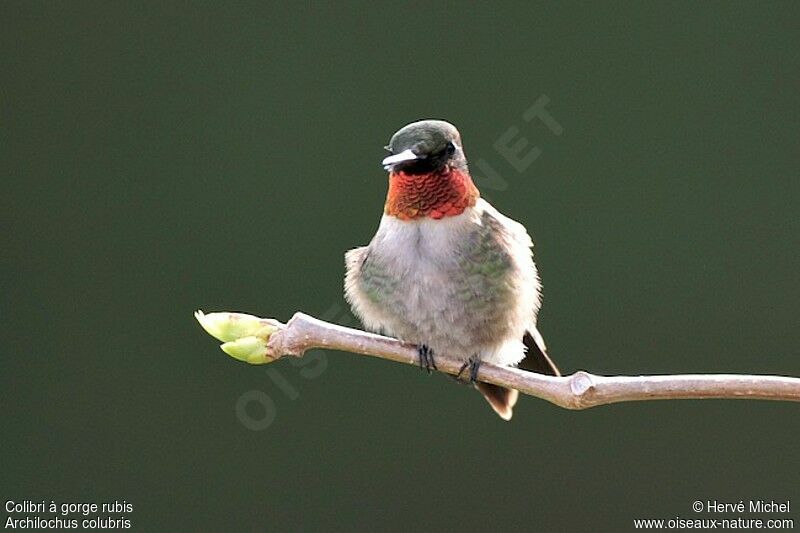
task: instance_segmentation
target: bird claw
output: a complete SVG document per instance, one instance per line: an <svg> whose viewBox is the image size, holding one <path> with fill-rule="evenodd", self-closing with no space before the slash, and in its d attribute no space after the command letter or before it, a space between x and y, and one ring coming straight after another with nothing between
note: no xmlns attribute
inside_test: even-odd
<svg viewBox="0 0 800 533"><path fill-rule="evenodd" d="M469 367L469 383L473 384L477 381L477 377L479 369L481 364L481 360L477 357L471 357L466 360L460 368L458 373L453 377L457 381L462 382L461 377L462 373Z"/></svg>
<svg viewBox="0 0 800 533"><path fill-rule="evenodd" d="M418 346L418 350L419 362L420 368L428 372L428 374L432 373L432 370L438 370L435 363L434 358L434 351L424 344Z"/></svg>

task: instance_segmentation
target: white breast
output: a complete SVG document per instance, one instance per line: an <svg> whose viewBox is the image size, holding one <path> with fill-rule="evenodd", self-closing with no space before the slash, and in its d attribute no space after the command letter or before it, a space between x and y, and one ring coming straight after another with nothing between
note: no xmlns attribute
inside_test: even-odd
<svg viewBox="0 0 800 533"><path fill-rule="evenodd" d="M461 215L435 220L425 218L407 221L384 215L377 232L368 248L369 260L380 264L393 283L380 302L372 301L359 291L354 279L348 285L348 298L368 328L381 330L409 342L428 344L435 349L452 351L452 355L465 358L478 354L483 360L504 364L514 364L523 357L522 337L528 327L533 325L539 305L539 285L530 250L531 241L524 227L499 213L487 202L479 200L475 207L466 209ZM516 265L513 282L515 286L512 296L497 307L503 319L487 325L483 321L486 316L473 313L461 303L454 304L454 295L463 286L464 272L459 260L470 233L483 224L487 214L501 224ZM487 334L490 328L496 335Z"/></svg>

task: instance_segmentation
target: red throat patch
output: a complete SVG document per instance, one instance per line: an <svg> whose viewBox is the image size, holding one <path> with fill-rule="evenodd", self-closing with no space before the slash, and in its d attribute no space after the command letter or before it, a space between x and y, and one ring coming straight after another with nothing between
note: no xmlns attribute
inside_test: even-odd
<svg viewBox="0 0 800 533"><path fill-rule="evenodd" d="M391 173L389 177L389 188L384 212L403 220L408 220L426 217L437 219L462 214L467 207L474 206L479 197L479 193L468 173L454 168L447 167L431 174L412 175L401 172Z"/></svg>

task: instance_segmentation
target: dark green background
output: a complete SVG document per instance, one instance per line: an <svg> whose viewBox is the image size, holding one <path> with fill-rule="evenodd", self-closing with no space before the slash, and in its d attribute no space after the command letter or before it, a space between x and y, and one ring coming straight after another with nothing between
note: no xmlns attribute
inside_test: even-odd
<svg viewBox="0 0 800 533"><path fill-rule="evenodd" d="M288 8L263 2L234 6L176 2L4 2L0 8L2 71L2 419L0 494L4 500L132 501L132 525L149 530L272 530L280 528L466 528L538 526L545 530L630 530L633 518L692 518L691 501L776 498L800 507L797 404L735 401L635 403L573 413L524 397L511 423L504 423L467 387L396 364L340 353L318 353L302 367L284 360L270 367L250 367L226 357L191 317L194 310L239 310L286 320L297 310L353 325L342 296L343 252L370 239L378 223L386 187L382 147L396 128L421 117L447 118L460 128L470 160L485 159L504 179L483 189L499 210L524 223L533 234L546 296L539 324L561 369L617 373L743 372L800 375L798 319L798 201L800 56L797 3L628 3L477 6L444 4ZM543 153L524 173L517 173L492 145L512 125ZM265 431L248 430L236 414L236 402L251 390L271 400L275 418ZM520 116L542 94L565 131L560 137ZM263 420L266 411L250 404L246 417Z"/></svg>

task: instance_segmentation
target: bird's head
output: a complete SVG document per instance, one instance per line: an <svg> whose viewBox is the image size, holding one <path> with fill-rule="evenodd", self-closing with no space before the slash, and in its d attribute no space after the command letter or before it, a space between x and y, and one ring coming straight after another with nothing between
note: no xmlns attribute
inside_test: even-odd
<svg viewBox="0 0 800 533"><path fill-rule="evenodd" d="M467 167L459 132L452 124L441 120L423 120L406 125L394 134L385 148L391 154L381 162L385 169L391 172L401 172L414 175L427 174L438 171L448 166L465 171Z"/></svg>

